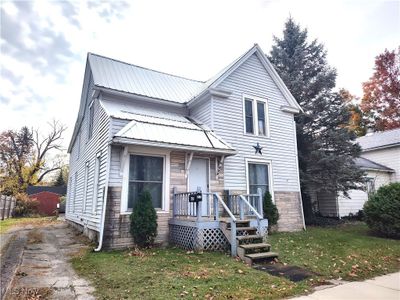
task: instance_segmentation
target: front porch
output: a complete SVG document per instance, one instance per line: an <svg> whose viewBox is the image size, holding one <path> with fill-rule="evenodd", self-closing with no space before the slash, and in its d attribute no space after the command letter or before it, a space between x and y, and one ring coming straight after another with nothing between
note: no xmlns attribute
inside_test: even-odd
<svg viewBox="0 0 400 300"><path fill-rule="evenodd" d="M207 250L217 250L224 251L229 250L232 256L243 254L243 260L245 255L243 244L248 245L247 248L252 244L257 244L256 248L261 249L260 245L268 245L263 243L264 239L267 233L268 220L263 218L262 205L262 193L260 188L256 194L235 195L226 193L222 198L219 193L195 192L177 193L174 188L173 197L173 216L169 221L170 243L187 250L194 250L198 251ZM201 195L201 201L191 202L190 195Z"/></svg>

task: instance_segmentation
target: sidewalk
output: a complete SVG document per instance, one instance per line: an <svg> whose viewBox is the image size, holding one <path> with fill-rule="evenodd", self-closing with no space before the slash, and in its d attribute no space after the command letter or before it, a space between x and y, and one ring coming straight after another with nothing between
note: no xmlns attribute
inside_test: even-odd
<svg viewBox="0 0 400 300"><path fill-rule="evenodd" d="M356 282L346 283L330 288L317 291L309 295L295 298L292 298L292 300L357 300L400 300L400 272L382 276L361 282Z"/></svg>

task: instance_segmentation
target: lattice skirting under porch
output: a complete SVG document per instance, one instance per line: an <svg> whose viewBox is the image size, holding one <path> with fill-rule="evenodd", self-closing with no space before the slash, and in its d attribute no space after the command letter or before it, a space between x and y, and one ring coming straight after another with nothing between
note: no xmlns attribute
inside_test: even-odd
<svg viewBox="0 0 400 300"><path fill-rule="evenodd" d="M195 227L172 224L170 224L169 233L170 231L170 243L186 250L194 250L198 251L202 250L209 251L218 250L227 251L229 248L229 243L222 231L218 228L199 228Z"/></svg>

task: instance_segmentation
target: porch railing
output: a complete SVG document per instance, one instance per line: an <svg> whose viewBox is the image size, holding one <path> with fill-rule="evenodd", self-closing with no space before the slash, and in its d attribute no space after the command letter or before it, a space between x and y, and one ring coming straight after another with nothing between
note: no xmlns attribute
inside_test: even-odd
<svg viewBox="0 0 400 300"><path fill-rule="evenodd" d="M262 193L261 189L258 189L257 194L237 195L228 195L225 203L218 193L202 192L202 202L190 202L189 197L192 192L177 193L177 191L174 187L173 196L173 217L194 217L197 221L201 221L203 219L219 221L221 216L221 215L228 216L231 227L230 237L231 247L231 255L236 256L236 248L237 244L236 237L236 225L237 219L244 220L246 216L252 216L256 218L258 230L261 234L261 220L263 219L262 204Z"/></svg>
<svg viewBox="0 0 400 300"><path fill-rule="evenodd" d="M227 194L227 203L230 210L236 215L240 216L240 219L242 219L246 216L256 216L255 212L262 216L263 214L262 191L259 187L256 194L243 194L241 195ZM248 202L250 206L247 205L241 200L244 199ZM249 207L251 206L254 210Z"/></svg>

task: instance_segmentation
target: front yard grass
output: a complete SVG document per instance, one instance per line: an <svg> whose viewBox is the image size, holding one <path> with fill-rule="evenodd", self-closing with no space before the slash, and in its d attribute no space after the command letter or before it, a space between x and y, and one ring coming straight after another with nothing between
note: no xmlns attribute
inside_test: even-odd
<svg viewBox="0 0 400 300"><path fill-rule="evenodd" d="M333 227L322 228L320 227L308 227L306 232L290 233L277 233L273 234L269 237L269 241L275 251L279 253L279 260L284 262L306 268L320 274L327 279L336 278L341 278L347 280L361 280L384 274L395 272L400 270L400 241L373 236L367 226L362 223L357 224L345 224Z"/></svg>
<svg viewBox="0 0 400 300"><path fill-rule="evenodd" d="M264 272L253 269L225 254L215 252L193 253L174 248L146 250L142 252L123 251L103 252L99 253L89 252L72 259L73 266L80 275L90 280L96 288L95 295L100 299L174 299L178 298L193 299L277 299L311 292L312 286L320 284L326 279L339 278L350 280L359 280L399 270L400 254L400 241L369 236L366 225L348 225L331 228L309 228L306 232L290 233L277 233L270 236L269 241L272 245L273 251L279 252L279 260L283 263L299 266L313 271L321 275L296 283L291 282L284 278L272 276Z"/></svg>
<svg viewBox="0 0 400 300"><path fill-rule="evenodd" d="M22 217L18 218L11 218L0 221L0 234L6 233L8 231L12 228L14 227L31 225L34 226L39 226L51 223L56 222L56 217Z"/></svg>

